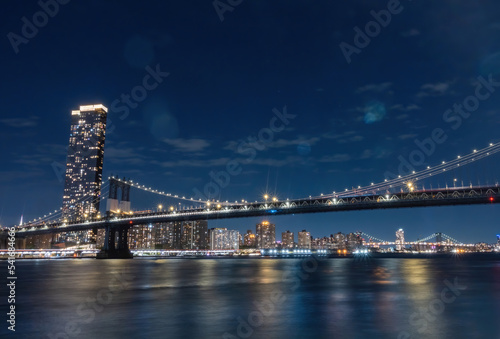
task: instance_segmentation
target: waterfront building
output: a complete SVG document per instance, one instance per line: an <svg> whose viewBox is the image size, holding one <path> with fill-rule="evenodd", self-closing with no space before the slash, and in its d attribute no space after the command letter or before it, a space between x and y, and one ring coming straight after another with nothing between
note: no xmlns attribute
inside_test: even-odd
<svg viewBox="0 0 500 339"><path fill-rule="evenodd" d="M257 247L256 246L256 235L252 233L252 231L251 230L247 230L247 232L244 236L244 246L251 248Z"/></svg>
<svg viewBox="0 0 500 339"><path fill-rule="evenodd" d="M204 220L199 221L192 221L184 222L182 226L182 249L208 249L208 222Z"/></svg>
<svg viewBox="0 0 500 339"><path fill-rule="evenodd" d="M65 177L65 181L63 199L63 218L69 221L74 221L83 220L87 218L94 218L98 216L101 197L101 189L104 152L105 134L107 115L107 108L99 103L98 105L92 105L80 106L79 110L73 110L71 113L71 124Z"/></svg>
<svg viewBox="0 0 500 339"><path fill-rule="evenodd" d="M156 241L154 225L150 224L148 225L136 225L132 227L128 230L128 241L129 249L154 249Z"/></svg>
<svg viewBox="0 0 500 339"><path fill-rule="evenodd" d="M302 249L311 249L311 234L305 230L300 231L302 232L298 232L298 247Z"/></svg>
<svg viewBox="0 0 500 339"><path fill-rule="evenodd" d="M239 248L239 232L234 230L229 230L226 228L213 228L209 230L210 246L210 250L233 250L231 249L238 250Z"/></svg>
<svg viewBox="0 0 500 339"><path fill-rule="evenodd" d="M342 250L347 248L346 240L346 236L343 233L339 232L334 235L334 244L336 249L338 249Z"/></svg>
<svg viewBox="0 0 500 339"><path fill-rule="evenodd" d="M362 237L357 233L350 233L346 235L347 249L351 250L351 251L356 249L362 247Z"/></svg>
<svg viewBox="0 0 500 339"><path fill-rule="evenodd" d="M286 232L282 232L282 244L281 242L282 248L294 248L295 243L294 242L294 233L287 230Z"/></svg>
<svg viewBox="0 0 500 339"><path fill-rule="evenodd" d="M396 242L395 240L396 246L396 250L399 251L403 251L405 248L405 244L404 231L401 227L397 232L396 230Z"/></svg>
<svg viewBox="0 0 500 339"><path fill-rule="evenodd" d="M274 248L276 240L275 233L275 224L272 224L268 221L264 221L256 225L256 248Z"/></svg>

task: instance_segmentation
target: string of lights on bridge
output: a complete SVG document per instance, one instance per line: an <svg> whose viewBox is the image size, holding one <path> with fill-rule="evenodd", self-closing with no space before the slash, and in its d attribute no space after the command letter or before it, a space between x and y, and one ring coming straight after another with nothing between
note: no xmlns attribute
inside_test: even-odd
<svg viewBox="0 0 500 339"><path fill-rule="evenodd" d="M417 240L412 242L405 242L405 244L424 244L431 239L435 238L439 236L440 236L445 239L448 240L457 245L464 245L464 243L457 240L443 233L434 233L422 239ZM387 244L391 244L395 242L393 241L389 241L383 240L368 234L364 232L360 232L360 234L368 238L368 239L378 241L376 242Z"/></svg>
<svg viewBox="0 0 500 339"><path fill-rule="evenodd" d="M410 191L414 191L414 186L416 181L431 177L474 162L500 152L500 143L495 144L491 143L488 147L480 150L473 150L473 152L464 156L457 156L457 158L451 161L444 161L440 164L433 167L429 166L424 170L417 172L413 172L404 176L399 175L396 179L386 179L382 182L376 183L371 183L370 185L353 189L346 189L342 192L334 192L331 194L322 194L318 196L309 196L310 199L335 198L349 197L355 195L362 195L368 193L372 193L397 187L404 187ZM113 177L108 178L120 181L140 190L183 201L188 201L192 203L200 203L208 205L215 204L222 206L232 206L250 202L242 198L241 202L235 201L234 203L227 201L195 199L169 193L152 188L130 180L124 180ZM278 197L271 197L267 194L264 194L262 203L273 202L279 202Z"/></svg>
<svg viewBox="0 0 500 339"><path fill-rule="evenodd" d="M358 196L369 193L375 194L377 192L397 188L406 189L411 192L415 189L415 182L427 178L432 177L474 162L500 152L500 143L490 143L488 147L479 150L475 149L471 153L464 156L460 156L450 161L445 161L433 167L429 166L425 169L418 172L414 171L407 175L399 175L393 179L385 179L384 181L351 189L346 189L340 192L333 192L330 194L321 194L318 196L309 196L308 199L338 198L354 196ZM206 200L190 198L175 194L168 193L141 184L130 180L123 180L115 177L111 177L102 183L102 191L108 187L110 179L125 183L130 186L141 190L170 198L193 203L199 203L210 206L212 203L218 207L239 205L243 203L249 203L249 201L244 199L234 202L214 200ZM43 216L23 224L41 223L62 218L62 207ZM73 204L79 204L84 203L91 199L90 203L107 198L102 194L96 198L92 195L84 196ZM282 201L278 197L265 194L262 203ZM170 210L175 209L171 205ZM67 216L70 218L72 214Z"/></svg>

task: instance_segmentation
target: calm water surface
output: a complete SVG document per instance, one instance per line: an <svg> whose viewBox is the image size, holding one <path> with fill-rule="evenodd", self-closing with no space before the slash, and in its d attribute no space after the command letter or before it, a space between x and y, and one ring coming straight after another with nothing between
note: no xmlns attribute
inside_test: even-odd
<svg viewBox="0 0 500 339"><path fill-rule="evenodd" d="M458 258L452 259L259 259L209 259L57 260L17 260L17 323L15 336L9 332L5 321L0 331L0 337L33 338L291 338L500 338L500 261L467 260ZM1 310L7 310L6 290L2 289Z"/></svg>

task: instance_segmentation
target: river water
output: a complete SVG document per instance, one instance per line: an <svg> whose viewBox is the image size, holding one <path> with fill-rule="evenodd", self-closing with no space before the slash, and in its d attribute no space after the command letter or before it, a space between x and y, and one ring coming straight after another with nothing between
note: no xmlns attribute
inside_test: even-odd
<svg viewBox="0 0 500 339"><path fill-rule="evenodd" d="M16 333L9 332L5 320L0 331L0 337L5 338L260 338L500 338L500 260L482 260L457 256L450 259L409 259L364 257L345 259L144 259L122 260L69 259L53 260L17 260L16 265ZM7 290L2 288L1 308L7 313ZM3 269L7 277L6 262Z"/></svg>

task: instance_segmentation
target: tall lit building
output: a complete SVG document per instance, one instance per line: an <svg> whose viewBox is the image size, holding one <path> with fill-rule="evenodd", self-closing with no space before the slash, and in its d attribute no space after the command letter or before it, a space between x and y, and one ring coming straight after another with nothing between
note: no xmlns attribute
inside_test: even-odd
<svg viewBox="0 0 500 339"><path fill-rule="evenodd" d="M294 233L289 231L283 232L282 233L282 247L285 248L293 248L294 246Z"/></svg>
<svg viewBox="0 0 500 339"><path fill-rule="evenodd" d="M255 247L256 245L256 236L251 230L247 230L247 232L244 236L244 246L251 248Z"/></svg>
<svg viewBox="0 0 500 339"><path fill-rule="evenodd" d="M235 230L227 230L227 228L213 228L209 230L210 242L210 250L217 250L232 249L239 250L239 232Z"/></svg>
<svg viewBox="0 0 500 339"><path fill-rule="evenodd" d="M207 249L208 245L208 225L207 221L204 220L200 221L192 221L184 222L182 226L182 249Z"/></svg>
<svg viewBox="0 0 500 339"><path fill-rule="evenodd" d="M73 110L71 113L71 124L63 199L63 218L70 220L80 220L95 217L99 211L102 177L106 122L108 109L99 103L98 105L92 105L80 106L80 110Z"/></svg>
<svg viewBox="0 0 500 339"><path fill-rule="evenodd" d="M267 221L263 221L263 222L256 225L256 248L274 248L276 240L275 233L275 224L272 224Z"/></svg>
<svg viewBox="0 0 500 339"><path fill-rule="evenodd" d="M405 244L404 246L405 241L404 236L404 230L402 229L398 229L400 230L396 231L396 242L395 240L396 245L396 249L397 251L401 251L405 249Z"/></svg>
<svg viewBox="0 0 500 339"><path fill-rule="evenodd" d="M136 225L128 230L128 243L130 249L155 249L156 239L155 232L155 226L151 224L146 225Z"/></svg>
<svg viewBox="0 0 500 339"><path fill-rule="evenodd" d="M298 247L304 249L311 249L311 234L305 230L300 231L302 232L298 232Z"/></svg>

